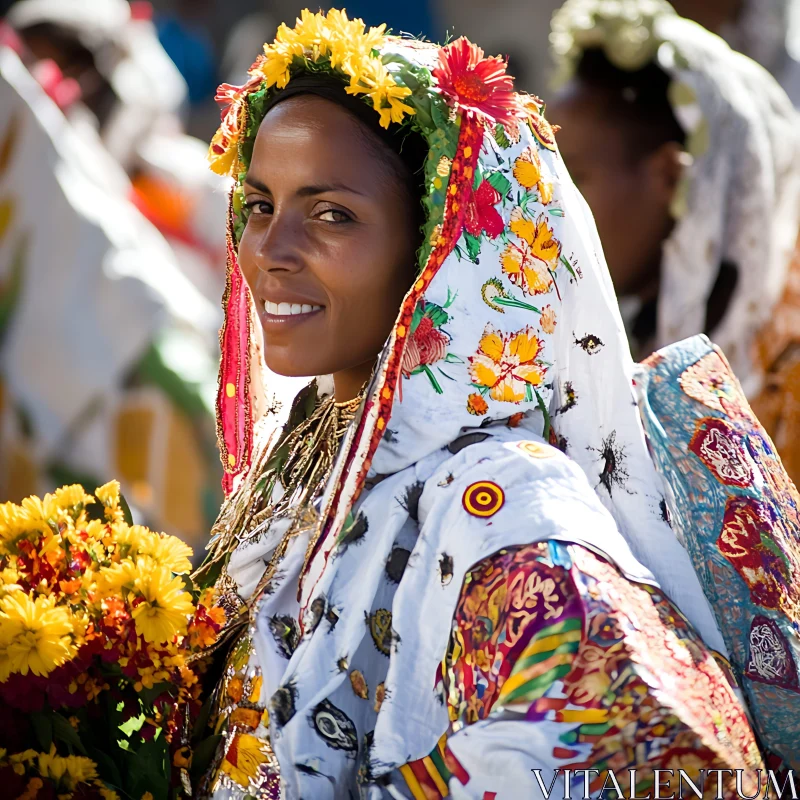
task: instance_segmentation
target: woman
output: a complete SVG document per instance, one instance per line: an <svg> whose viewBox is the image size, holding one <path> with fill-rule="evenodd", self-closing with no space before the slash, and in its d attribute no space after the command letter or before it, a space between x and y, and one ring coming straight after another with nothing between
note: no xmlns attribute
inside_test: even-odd
<svg viewBox="0 0 800 800"><path fill-rule="evenodd" d="M798 23L796 4L791 0L713 0L699 3L694 0L676 0L673 4L678 13L701 24L709 30L722 36L732 47L758 62L773 74L797 108L800 103L800 63L797 59Z"/></svg>
<svg viewBox="0 0 800 800"><path fill-rule="evenodd" d="M800 361L796 352L800 329L796 243L800 218L800 123L789 100L767 72L697 25L681 18L663 0L633 0L611 6L590 0L569 0L554 17L551 39L564 83L549 108L552 118L563 126L558 140L566 163L592 209L623 310L635 358L642 358L656 348L704 331L724 350L757 414L776 443L789 473L797 481L800 477L800 451L797 447L800 392Z"/></svg>
<svg viewBox="0 0 800 800"><path fill-rule="evenodd" d="M219 398L220 432L229 494L198 580L215 583L231 622L222 644L228 649L210 720L219 741L199 794L214 797L537 798L541 781L581 793L585 776L554 775L554 770L588 768L591 792L602 787L606 770L635 768L638 789L652 785L654 768L757 767L761 758L742 709L722 672L724 646L686 554L662 518L659 484L646 452L630 386L630 359L591 217L561 163L537 99L516 94L505 66L462 38L445 47L390 37L332 10L327 16L304 13L293 30L283 25L242 89L221 88L228 107L211 148L212 167L237 179L231 202L228 285ZM311 382L282 416L268 396L269 374L333 377Z"/></svg>

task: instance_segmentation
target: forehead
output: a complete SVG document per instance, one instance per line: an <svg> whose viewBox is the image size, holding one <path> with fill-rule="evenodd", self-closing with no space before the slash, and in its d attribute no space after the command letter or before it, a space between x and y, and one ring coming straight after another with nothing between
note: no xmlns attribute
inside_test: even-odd
<svg viewBox="0 0 800 800"><path fill-rule="evenodd" d="M311 95L300 95L285 100L271 109L262 122L258 132L248 173L262 180L271 175L289 178L294 175L305 182L309 175L315 175L315 181L328 180L366 180L385 169L379 141L372 142L372 135L353 115L334 102Z"/></svg>

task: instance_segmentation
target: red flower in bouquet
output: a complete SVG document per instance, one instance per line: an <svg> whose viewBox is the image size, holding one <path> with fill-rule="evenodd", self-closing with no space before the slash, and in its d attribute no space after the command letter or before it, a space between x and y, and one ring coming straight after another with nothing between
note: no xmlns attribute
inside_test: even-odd
<svg viewBox="0 0 800 800"><path fill-rule="evenodd" d="M474 192L466 209L465 227L468 233L474 236L478 236L484 231L492 240L503 232L505 226L502 218L495 206L501 199L501 194L485 179Z"/></svg>
<svg viewBox="0 0 800 800"><path fill-rule="evenodd" d="M513 79L507 72L507 64L501 57L485 57L483 50L462 37L439 49L439 65L431 72L438 83L438 88L452 106L468 115L480 114L496 122L506 124L511 123L522 114L513 83Z"/></svg>

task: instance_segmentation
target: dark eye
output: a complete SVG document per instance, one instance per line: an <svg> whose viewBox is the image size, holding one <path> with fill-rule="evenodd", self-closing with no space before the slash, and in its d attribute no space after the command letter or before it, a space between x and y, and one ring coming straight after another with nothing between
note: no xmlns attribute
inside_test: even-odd
<svg viewBox="0 0 800 800"><path fill-rule="evenodd" d="M319 212L317 218L321 221L336 223L340 223L352 221L352 217L345 212L338 209L329 208Z"/></svg>
<svg viewBox="0 0 800 800"><path fill-rule="evenodd" d="M250 214L257 216L262 215L268 215L273 213L273 205L270 201L262 200L255 200L244 204Z"/></svg>

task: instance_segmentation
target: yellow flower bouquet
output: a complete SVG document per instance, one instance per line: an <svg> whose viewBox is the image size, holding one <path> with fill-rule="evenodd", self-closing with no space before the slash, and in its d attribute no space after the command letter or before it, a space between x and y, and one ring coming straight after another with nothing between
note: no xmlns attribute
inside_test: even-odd
<svg viewBox="0 0 800 800"><path fill-rule="evenodd" d="M191 549L176 538L132 524L115 480L88 495L80 485L66 486L42 498L28 497L20 504L0 503L0 783L4 799L103 800L164 800L191 792L189 776L191 761L186 734L200 708L199 668L193 656L214 641L225 620L209 591L196 600L189 577Z"/></svg>

